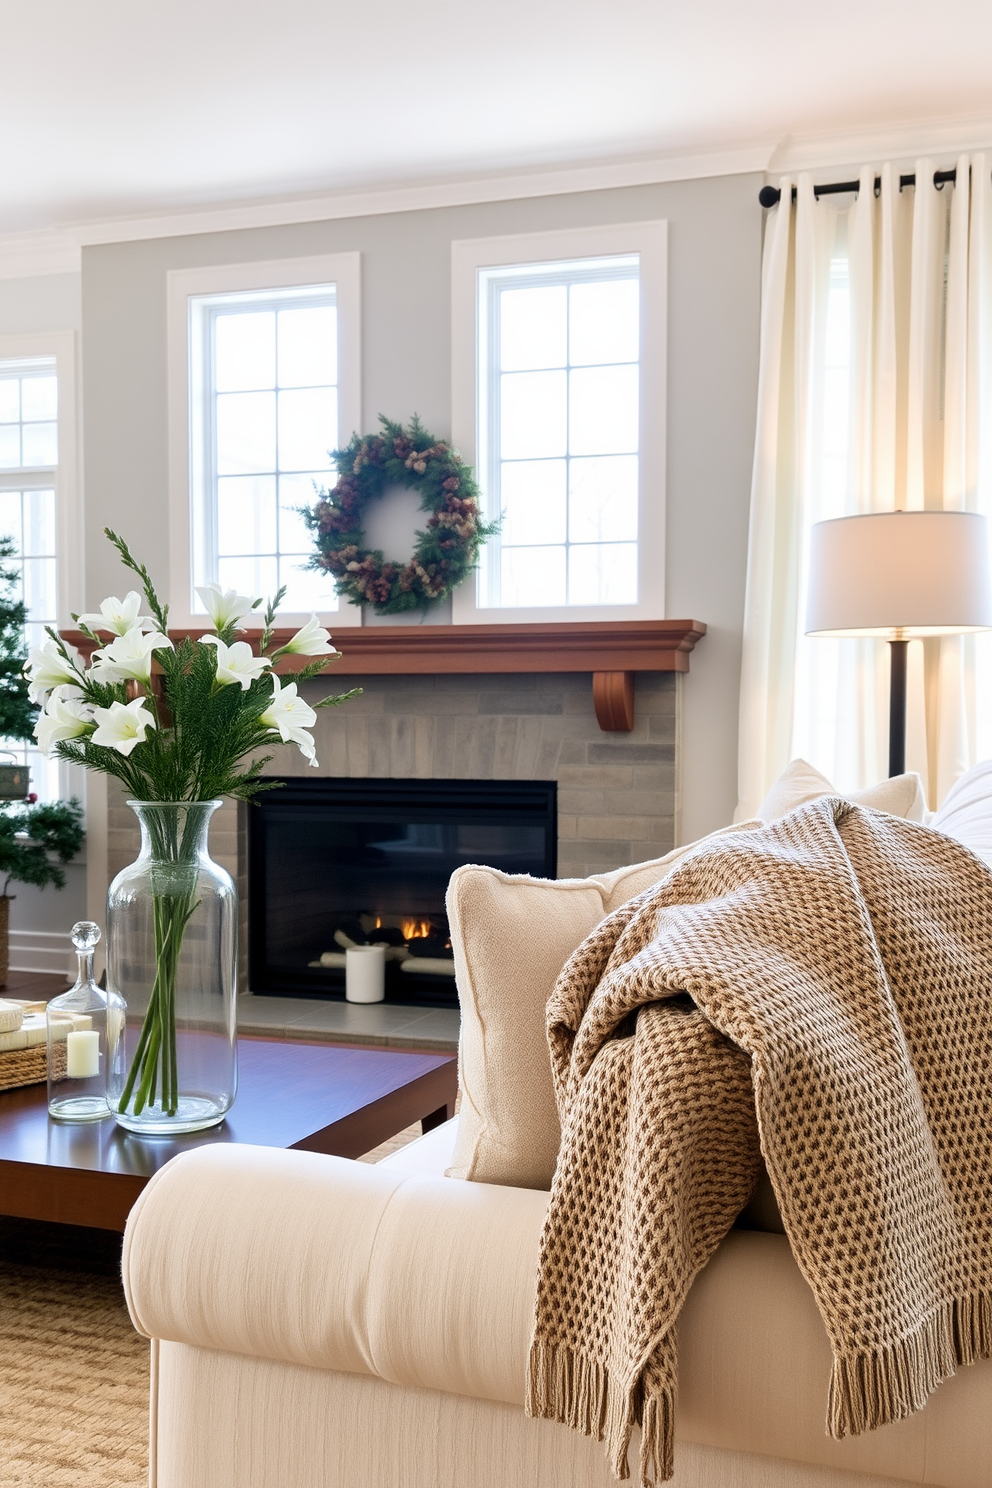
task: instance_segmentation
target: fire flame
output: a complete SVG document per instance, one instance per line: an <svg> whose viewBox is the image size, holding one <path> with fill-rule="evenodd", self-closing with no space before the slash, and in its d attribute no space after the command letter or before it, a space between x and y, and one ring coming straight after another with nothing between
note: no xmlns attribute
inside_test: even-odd
<svg viewBox="0 0 992 1488"><path fill-rule="evenodd" d="M431 921L422 919L406 918L401 921L401 932L405 940L427 938L431 932Z"/></svg>

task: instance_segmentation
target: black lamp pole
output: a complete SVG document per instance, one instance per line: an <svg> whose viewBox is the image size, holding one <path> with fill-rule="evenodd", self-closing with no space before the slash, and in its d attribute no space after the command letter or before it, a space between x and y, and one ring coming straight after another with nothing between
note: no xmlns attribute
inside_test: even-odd
<svg viewBox="0 0 992 1488"><path fill-rule="evenodd" d="M890 640L889 771L890 778L905 772L907 669L907 654L908 640Z"/></svg>

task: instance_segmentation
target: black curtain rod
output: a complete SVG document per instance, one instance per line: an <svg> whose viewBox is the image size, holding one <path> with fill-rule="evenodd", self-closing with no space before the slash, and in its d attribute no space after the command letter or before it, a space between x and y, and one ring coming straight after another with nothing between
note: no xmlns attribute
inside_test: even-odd
<svg viewBox="0 0 992 1488"><path fill-rule="evenodd" d="M813 189L815 198L833 194L856 193L860 190L860 181L849 181L815 185ZM770 208L779 203L781 196L781 189L766 184L759 192L759 203L764 208ZM933 179L935 187L942 188L944 184L956 182L956 169L935 171ZM908 186L916 186L916 173L899 175L900 190ZM877 196L881 188L881 176L876 176L874 180L874 189ZM796 201L797 191L794 185L791 192L792 202Z"/></svg>

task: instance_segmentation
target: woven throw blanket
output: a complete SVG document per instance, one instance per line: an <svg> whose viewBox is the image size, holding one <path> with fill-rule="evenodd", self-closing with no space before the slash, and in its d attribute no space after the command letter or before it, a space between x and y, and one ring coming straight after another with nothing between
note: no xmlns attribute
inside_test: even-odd
<svg viewBox="0 0 992 1488"><path fill-rule="evenodd" d="M815 1296L834 1355L826 1418L832 1436L862 1432L914 1412L956 1367L992 1353L992 1199L988 1155L992 1102L992 873L954 842L915 824L828 798L803 807L777 823L712 839L661 882L609 915L567 962L548 1004L549 1039L563 1138L542 1244L526 1408L603 1440L614 1474L623 1479L634 1422L641 1424L640 1482L645 1486L672 1476L678 1314L688 1290L750 1196L764 1154L794 1255Z"/></svg>

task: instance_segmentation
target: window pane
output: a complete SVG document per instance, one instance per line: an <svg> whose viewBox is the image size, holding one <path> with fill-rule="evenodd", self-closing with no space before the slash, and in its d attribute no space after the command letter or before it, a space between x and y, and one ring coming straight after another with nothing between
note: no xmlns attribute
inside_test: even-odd
<svg viewBox="0 0 992 1488"><path fill-rule="evenodd" d="M26 763L30 772L30 790L36 793L41 801L54 801L60 799L59 780L59 762L56 756L48 759L36 748L28 748L25 752Z"/></svg>
<svg viewBox="0 0 992 1488"><path fill-rule="evenodd" d="M221 557L218 561L218 581L222 588L234 588L237 592L254 598L261 596L267 600L274 594L277 588L277 561L275 557L264 556L260 557Z"/></svg>
<svg viewBox="0 0 992 1488"><path fill-rule="evenodd" d="M20 549L25 556L55 556L56 550L55 493L53 489L28 491L24 493L24 532Z"/></svg>
<svg viewBox="0 0 992 1488"><path fill-rule="evenodd" d="M504 463L501 468L501 503L503 518L500 537L504 546L565 542L566 533L566 462L562 460Z"/></svg>
<svg viewBox="0 0 992 1488"><path fill-rule="evenodd" d="M296 508L312 506L322 483L318 474L279 476L279 549L291 553L308 551L313 546L313 536Z"/></svg>
<svg viewBox="0 0 992 1488"><path fill-rule="evenodd" d="M566 365L567 338L566 334L567 288L562 286L553 286L503 290L500 294L500 366L503 371L558 367Z"/></svg>
<svg viewBox="0 0 992 1488"><path fill-rule="evenodd" d="M336 355L337 317L335 307L323 306L281 310L278 315L278 382L281 387L300 387L330 385L337 383L337 359Z"/></svg>
<svg viewBox="0 0 992 1488"><path fill-rule="evenodd" d="M574 546L569 548L569 604L632 604L637 602L637 547L635 543L623 544L611 544Z"/></svg>
<svg viewBox="0 0 992 1488"><path fill-rule="evenodd" d="M57 415L57 377L53 375L24 378L21 383L22 419L34 421L55 419Z"/></svg>
<svg viewBox="0 0 992 1488"><path fill-rule="evenodd" d="M276 549L277 539L276 506L276 484L274 475L220 478L217 483L218 553L224 555L271 553Z"/></svg>
<svg viewBox="0 0 992 1488"><path fill-rule="evenodd" d="M639 354L639 283L637 279L573 285L570 290L569 319L569 359L571 364L599 364L637 361Z"/></svg>
<svg viewBox="0 0 992 1488"><path fill-rule="evenodd" d="M57 423L45 423L23 424L22 429L22 459L24 467L56 466L58 459L57 436Z"/></svg>
<svg viewBox="0 0 992 1488"><path fill-rule="evenodd" d="M55 558L27 558L23 562L24 585L24 601L32 618L42 621L55 622L57 608L55 562Z"/></svg>
<svg viewBox="0 0 992 1488"><path fill-rule="evenodd" d="M0 537L10 537L14 543L18 552L23 551L21 520L21 492L0 491Z"/></svg>
<svg viewBox="0 0 992 1488"><path fill-rule="evenodd" d="M281 556L279 566L280 584L287 584L287 594L282 605L283 609L303 612L337 610L339 603L332 577L327 573L308 570L302 567L308 560L309 553Z"/></svg>
<svg viewBox="0 0 992 1488"><path fill-rule="evenodd" d="M219 314L215 321L215 389L219 392L273 388L275 384L275 314L272 310L251 313Z"/></svg>
<svg viewBox="0 0 992 1488"><path fill-rule="evenodd" d="M569 418L570 452L576 455L636 452L638 445L638 367L634 366L580 369L569 374Z"/></svg>
<svg viewBox="0 0 992 1488"><path fill-rule="evenodd" d="M29 651L42 648L48 639L45 628L45 623L40 621L32 623L29 618L29 622L25 627L26 646Z"/></svg>
<svg viewBox="0 0 992 1488"><path fill-rule="evenodd" d="M21 465L20 450L20 425L0 425L0 468L17 468Z"/></svg>
<svg viewBox="0 0 992 1488"><path fill-rule="evenodd" d="M18 378L2 378L0 382L0 423L17 422L20 417L20 398L19 394L20 382Z"/></svg>
<svg viewBox="0 0 992 1488"><path fill-rule="evenodd" d="M570 463L569 522L569 538L571 542L583 543L607 541L636 540L638 528L638 460L636 456L573 459Z"/></svg>
<svg viewBox="0 0 992 1488"><path fill-rule="evenodd" d="M501 603L506 606L542 606L563 605L566 601L565 566L565 547L544 546L527 548L522 547L504 548L501 553Z"/></svg>
<svg viewBox="0 0 992 1488"><path fill-rule="evenodd" d="M220 475L268 472L275 468L275 393L237 393L219 395L216 400L217 468Z"/></svg>
<svg viewBox="0 0 992 1488"><path fill-rule="evenodd" d="M501 457L510 460L565 456L567 443L566 411L567 401L567 373L563 372L505 373L501 378Z"/></svg>
<svg viewBox="0 0 992 1488"><path fill-rule="evenodd" d="M334 388L279 392L279 470L299 470L330 469L330 454L337 443L337 396Z"/></svg>

